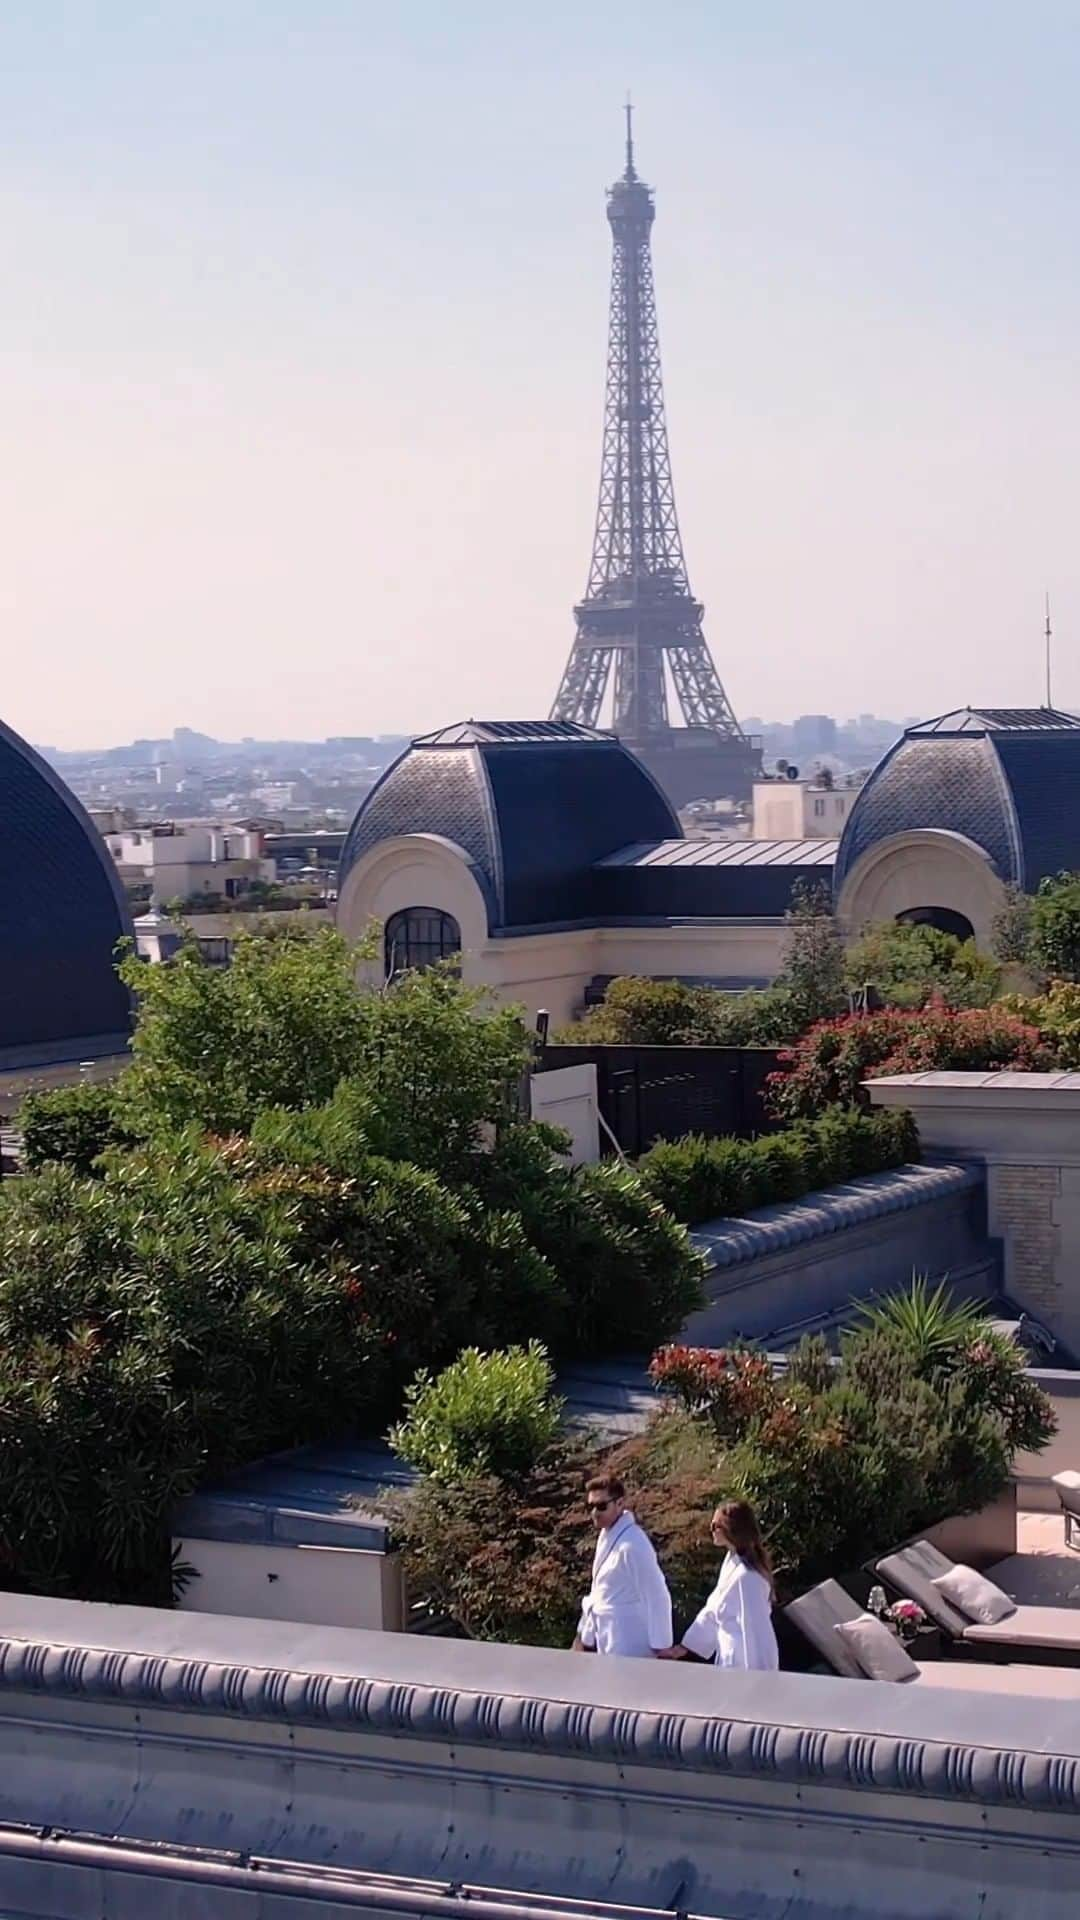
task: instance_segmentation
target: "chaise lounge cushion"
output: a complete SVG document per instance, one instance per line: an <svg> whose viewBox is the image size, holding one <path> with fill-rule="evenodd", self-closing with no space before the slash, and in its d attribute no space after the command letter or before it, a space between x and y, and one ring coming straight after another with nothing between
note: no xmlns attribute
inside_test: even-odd
<svg viewBox="0 0 1080 1920"><path fill-rule="evenodd" d="M1057 1491L1062 1510L1080 1516L1080 1473L1072 1469L1065 1469L1051 1476L1051 1483Z"/></svg>
<svg viewBox="0 0 1080 1920"><path fill-rule="evenodd" d="M941 1629L955 1639L1004 1647L1024 1646L1056 1648L1069 1653L1080 1653L1080 1609L1023 1604L1004 1619L992 1624L970 1623L934 1582L954 1564L928 1542L920 1541L876 1563L880 1576L907 1597L914 1598Z"/></svg>
<svg viewBox="0 0 1080 1920"><path fill-rule="evenodd" d="M992 1625L1016 1613L1016 1604L999 1587L972 1568L962 1563L935 1577L932 1584L972 1622L979 1624Z"/></svg>
<svg viewBox="0 0 1080 1920"><path fill-rule="evenodd" d="M870 1613L862 1613L854 1620L837 1623L834 1630L837 1636L850 1647L864 1676L870 1680L908 1682L918 1678L919 1669L898 1640L880 1620Z"/></svg>
<svg viewBox="0 0 1080 1920"><path fill-rule="evenodd" d="M1080 1700L1080 1668L991 1663L963 1660L919 1662L916 1682L921 1688ZM836 1627L856 1621L861 1611L837 1581L827 1580L784 1608L785 1616L796 1624L802 1633L840 1676L864 1680L868 1677L857 1663L847 1638ZM1017 1609L1022 1612L1059 1610Z"/></svg>
<svg viewBox="0 0 1080 1920"><path fill-rule="evenodd" d="M877 1570L883 1579L902 1594L920 1604L933 1622L954 1639L963 1638L971 1623L934 1583L937 1579L951 1570L954 1563L924 1539L877 1562Z"/></svg>
<svg viewBox="0 0 1080 1920"><path fill-rule="evenodd" d="M853 1622L859 1617L861 1610L837 1581L828 1579L790 1603L784 1610L785 1617L795 1623L805 1638L833 1669L844 1678L866 1678L853 1649L836 1630L839 1623Z"/></svg>
<svg viewBox="0 0 1080 1920"><path fill-rule="evenodd" d="M999 1645L1058 1648L1064 1651L1080 1653L1080 1609L1033 1605L1020 1605L1004 1620L990 1624L972 1623L965 1630L963 1637L967 1642Z"/></svg>

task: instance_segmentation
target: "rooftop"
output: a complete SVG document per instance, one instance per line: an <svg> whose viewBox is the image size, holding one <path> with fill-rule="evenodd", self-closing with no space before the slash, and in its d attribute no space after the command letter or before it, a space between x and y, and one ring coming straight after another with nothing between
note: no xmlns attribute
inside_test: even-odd
<svg viewBox="0 0 1080 1920"><path fill-rule="evenodd" d="M1056 732L1080 730L1080 718L1068 712L1047 707L1029 708L984 708L964 707L905 729L909 736L1019 732Z"/></svg>
<svg viewBox="0 0 1080 1920"><path fill-rule="evenodd" d="M610 740L616 737L609 732L565 721L469 721L456 723L415 739L412 745L422 747L488 745L507 742L547 744L555 741Z"/></svg>
<svg viewBox="0 0 1080 1920"><path fill-rule="evenodd" d="M839 841L814 838L798 840L705 840L687 839L632 843L596 863L603 868L630 867L806 867L831 868L835 861Z"/></svg>

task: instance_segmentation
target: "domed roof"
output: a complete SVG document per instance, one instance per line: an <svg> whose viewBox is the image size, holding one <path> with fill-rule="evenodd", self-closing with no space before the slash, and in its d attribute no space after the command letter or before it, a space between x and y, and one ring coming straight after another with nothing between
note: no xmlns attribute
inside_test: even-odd
<svg viewBox="0 0 1080 1920"><path fill-rule="evenodd" d="M871 775L852 809L839 848L835 876L838 890L858 859L879 841L900 832L935 829L959 833L984 849L1002 881L1031 891L1048 874L1080 865L1080 719L1052 709L964 708L908 729Z"/></svg>
<svg viewBox="0 0 1080 1920"><path fill-rule="evenodd" d="M0 897L3 903L0 942L0 1067L30 1066L123 1050L132 1024L129 995L114 971L116 942L132 931L125 897L104 843L76 798L47 764L12 731L0 724Z"/></svg>
<svg viewBox="0 0 1080 1920"><path fill-rule="evenodd" d="M381 778L360 808L344 845L339 872L339 890L355 863L379 843L402 834L433 834L460 846L468 856L487 903L490 930L586 920L598 912L594 863L633 841L659 841L681 837L681 827L665 796L645 766L611 735L564 722L469 722L418 738Z"/></svg>

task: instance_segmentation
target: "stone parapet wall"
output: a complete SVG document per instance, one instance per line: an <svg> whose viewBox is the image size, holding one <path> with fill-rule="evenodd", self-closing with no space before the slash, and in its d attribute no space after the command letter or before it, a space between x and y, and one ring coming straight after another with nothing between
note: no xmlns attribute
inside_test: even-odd
<svg viewBox="0 0 1080 1920"><path fill-rule="evenodd" d="M168 1914L206 1913L215 1872L256 1903L236 1910L271 1914L283 1869L293 1880L289 1913L314 1915L349 1875L387 1875L385 1908L359 1886L355 1903L384 1910L451 1913L462 1886L481 1885L513 1912L539 1897L749 1920L771 1913L825 1916L1005 1920L1030 1907L1045 1920L1065 1920L1076 1909L1072 1863L1080 1834L1080 1731L1068 1705L785 1674L732 1674L542 1651L7 1596L0 1625L0 1874L23 1915L134 1914L122 1886L140 1858L142 1912L156 1911L167 1878L191 1883L186 1904L173 1892ZM88 1872L97 1865L83 1905L60 1895L63 1872Z"/></svg>
<svg viewBox="0 0 1080 1920"><path fill-rule="evenodd" d="M739 1335L762 1340L793 1326L831 1319L851 1301L907 1285L913 1274L948 1275L957 1294L989 1299L999 1287L998 1253L987 1237L984 1178L981 1168L957 1163L929 1166L909 1166L853 1180L795 1201L704 1225L691 1236L707 1260L706 1307L687 1322L681 1337L690 1343L718 1345Z"/></svg>
<svg viewBox="0 0 1080 1920"><path fill-rule="evenodd" d="M906 1108L913 1113L925 1152L982 1169L986 1180L989 1234L1002 1243L1004 1291L1023 1309L1042 1322L1073 1357L1080 1353L1080 1073L929 1072L868 1080L866 1090L874 1106Z"/></svg>

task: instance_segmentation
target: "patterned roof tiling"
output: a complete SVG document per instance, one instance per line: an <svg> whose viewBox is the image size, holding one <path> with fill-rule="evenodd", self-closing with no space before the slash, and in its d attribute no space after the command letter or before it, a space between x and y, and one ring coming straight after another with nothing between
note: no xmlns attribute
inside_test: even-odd
<svg viewBox="0 0 1080 1920"><path fill-rule="evenodd" d="M678 819L648 770L610 735L563 723L468 723L416 742L386 772L361 807L347 837L339 869L339 887L357 860L386 839L409 834L430 834L455 843L469 856L485 894L491 931L596 918L599 911L595 863L634 836L643 841L670 840L679 834Z"/></svg>
<svg viewBox="0 0 1080 1920"><path fill-rule="evenodd" d="M118 1049L126 1045L131 1019L130 998L115 972L116 943L132 931L123 891L101 837L64 783L19 737L0 724L0 894L5 902L0 944L0 1064L15 1059L31 1065L37 1050L42 1059L75 1058L92 1042L115 1038Z"/></svg>
<svg viewBox="0 0 1080 1920"><path fill-rule="evenodd" d="M984 848L1003 882L1022 884L1020 849L1009 789L995 748L1001 745L987 736L985 727L972 734L957 730L944 735L915 728L903 737L879 765L858 796L841 839L835 870L835 886L839 889L856 861L871 847L891 835L907 831L934 829L960 834ZM1045 735L1039 745L1046 751Z"/></svg>
<svg viewBox="0 0 1080 1920"><path fill-rule="evenodd" d="M453 751L417 744L407 749L379 780L358 811L345 842L339 867L339 888L355 863L375 846L396 836L421 833L441 835L459 845L473 862L489 896L489 906L501 919L501 867L498 840L480 749L464 744Z"/></svg>

